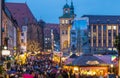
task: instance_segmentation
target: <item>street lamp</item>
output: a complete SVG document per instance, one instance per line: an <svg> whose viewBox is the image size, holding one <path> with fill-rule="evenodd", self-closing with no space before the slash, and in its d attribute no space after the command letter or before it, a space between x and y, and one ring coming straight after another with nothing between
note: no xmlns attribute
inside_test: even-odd
<svg viewBox="0 0 120 78"><path fill-rule="evenodd" d="M10 52L11 51L7 49L7 46L4 46L4 49L2 51L2 57L3 55L5 59L6 57L5 61L7 61L3 63L8 66L7 67L8 69L10 66L10 61L9 63L10 57L9 58Z"/></svg>
<svg viewBox="0 0 120 78"><path fill-rule="evenodd" d="M114 68L113 64L110 65L111 69L111 73L113 73L113 66Z"/></svg>

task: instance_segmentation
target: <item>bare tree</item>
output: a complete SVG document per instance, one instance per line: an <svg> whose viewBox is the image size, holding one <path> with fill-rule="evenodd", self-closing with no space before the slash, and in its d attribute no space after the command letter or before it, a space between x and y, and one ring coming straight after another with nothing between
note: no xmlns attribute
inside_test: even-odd
<svg viewBox="0 0 120 78"><path fill-rule="evenodd" d="M28 40L27 47L27 51L32 52L37 52L41 50L39 49L41 49L39 45L41 45L36 41L32 40Z"/></svg>

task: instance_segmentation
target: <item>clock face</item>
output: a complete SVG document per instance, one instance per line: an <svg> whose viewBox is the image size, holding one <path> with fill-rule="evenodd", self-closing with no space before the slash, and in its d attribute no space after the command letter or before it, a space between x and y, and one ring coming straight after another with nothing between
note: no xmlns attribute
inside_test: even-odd
<svg viewBox="0 0 120 78"><path fill-rule="evenodd" d="M65 13L68 13L68 10L66 10Z"/></svg>

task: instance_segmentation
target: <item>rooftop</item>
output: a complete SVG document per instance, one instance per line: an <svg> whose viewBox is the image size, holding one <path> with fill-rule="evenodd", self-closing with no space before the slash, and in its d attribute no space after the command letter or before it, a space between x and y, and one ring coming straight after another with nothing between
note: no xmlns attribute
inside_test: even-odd
<svg viewBox="0 0 120 78"><path fill-rule="evenodd" d="M84 15L81 17L88 17L89 19L89 24L120 24L120 15Z"/></svg>
<svg viewBox="0 0 120 78"><path fill-rule="evenodd" d="M19 26L21 26L31 23L35 23L36 21L36 20L29 8L26 3L5 3L6 6L10 11L14 19L16 19Z"/></svg>

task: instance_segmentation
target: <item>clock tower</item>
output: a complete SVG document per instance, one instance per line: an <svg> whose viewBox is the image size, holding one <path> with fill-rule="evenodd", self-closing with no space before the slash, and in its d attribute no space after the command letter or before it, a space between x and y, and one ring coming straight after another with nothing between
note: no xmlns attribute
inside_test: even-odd
<svg viewBox="0 0 120 78"><path fill-rule="evenodd" d="M62 51L64 50L68 50L70 47L70 32L72 24L72 22L74 19L76 15L74 13L74 8L73 3L71 0L71 5L69 6L66 0L66 3L63 8L63 15L59 17L60 27L60 47Z"/></svg>

